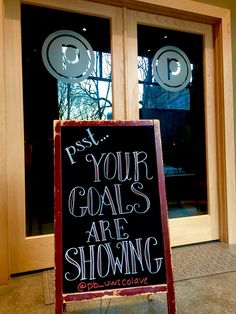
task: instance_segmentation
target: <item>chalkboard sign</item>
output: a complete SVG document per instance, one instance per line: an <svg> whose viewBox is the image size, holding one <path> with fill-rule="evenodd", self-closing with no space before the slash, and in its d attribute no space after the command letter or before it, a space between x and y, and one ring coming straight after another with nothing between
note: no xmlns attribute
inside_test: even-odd
<svg viewBox="0 0 236 314"><path fill-rule="evenodd" d="M168 232L166 199L159 125L159 121L55 121L55 241L56 313L61 313L61 305L67 302L104 297L133 295L163 291L167 292L169 313L175 313L175 305Z"/></svg>

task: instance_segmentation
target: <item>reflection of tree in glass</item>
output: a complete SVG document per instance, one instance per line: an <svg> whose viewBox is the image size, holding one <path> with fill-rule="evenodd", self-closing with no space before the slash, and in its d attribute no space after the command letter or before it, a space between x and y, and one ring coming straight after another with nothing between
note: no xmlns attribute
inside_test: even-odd
<svg viewBox="0 0 236 314"><path fill-rule="evenodd" d="M79 83L67 83L62 81L58 81L58 97L59 115L59 119L66 119L95 120L100 119L102 120L111 118L112 109L111 94L111 53L95 52L95 64L94 69L90 77Z"/></svg>

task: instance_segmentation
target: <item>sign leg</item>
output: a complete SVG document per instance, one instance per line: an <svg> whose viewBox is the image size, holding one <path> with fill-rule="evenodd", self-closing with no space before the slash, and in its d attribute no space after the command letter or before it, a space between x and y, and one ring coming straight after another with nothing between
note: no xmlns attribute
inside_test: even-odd
<svg viewBox="0 0 236 314"><path fill-rule="evenodd" d="M168 314L176 314L177 312L176 310L175 295L174 289L168 289L167 296L168 312Z"/></svg>
<svg viewBox="0 0 236 314"><path fill-rule="evenodd" d="M63 314L66 310L66 304L62 302L62 298L57 298L55 304L55 314Z"/></svg>

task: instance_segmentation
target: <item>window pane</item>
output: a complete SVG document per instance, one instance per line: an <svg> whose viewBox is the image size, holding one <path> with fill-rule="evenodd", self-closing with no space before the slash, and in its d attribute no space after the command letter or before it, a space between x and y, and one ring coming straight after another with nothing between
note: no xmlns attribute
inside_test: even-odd
<svg viewBox="0 0 236 314"><path fill-rule="evenodd" d="M99 119L103 120L112 118L111 82L111 54L98 51L94 51L95 59L95 63L94 70L88 78L79 83L69 83L59 80L58 83L58 93L59 115L60 119L88 119L92 120Z"/></svg>
<svg viewBox="0 0 236 314"><path fill-rule="evenodd" d="M53 120L60 119L112 119L112 83L110 37L110 19L93 16L21 4L23 81L24 114L25 152L26 200L26 214L27 236L49 233L53 232L53 214L54 210L53 183Z"/></svg>
<svg viewBox="0 0 236 314"><path fill-rule="evenodd" d="M199 35L169 30L146 26L138 25L138 66L140 119L160 119L163 153L164 167L167 195L167 199L170 218L203 214L207 213L206 161L205 156L205 128L203 82L203 37Z"/></svg>

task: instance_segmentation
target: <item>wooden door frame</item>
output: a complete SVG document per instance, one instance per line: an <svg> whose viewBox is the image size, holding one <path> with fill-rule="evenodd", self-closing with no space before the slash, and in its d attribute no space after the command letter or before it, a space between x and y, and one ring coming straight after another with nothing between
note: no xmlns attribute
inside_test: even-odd
<svg viewBox="0 0 236 314"><path fill-rule="evenodd" d="M124 0L120 1L116 0L92 0L93 2L104 3L111 5L154 13L196 21L204 22L213 25L214 29L215 54L216 82L216 119L217 137L219 158L218 163L219 187L218 185L220 210L220 240L229 243L236 243L236 233L234 230L234 223L236 220L236 214L235 205L236 201L235 176L235 157L233 92L232 71L231 30L230 10L188 0L181 0L174 2L171 0ZM14 195L8 195L10 188L15 184L24 185L24 178L18 182L14 182L14 175L9 167L9 156L7 156L8 138L9 131L7 124L8 115L10 114L8 105L14 85L9 86L13 75L19 75L20 70L16 68L9 72L9 63L6 63L7 53L11 47L5 45L7 37L7 22L11 22L13 27L17 27L17 17L19 23L19 17L13 8L11 13L11 17L5 15L5 0L0 0L0 17L1 23L4 22L5 32L3 32L3 24L0 25L0 99L1 103L0 110L0 143L1 147L0 162L0 200L0 249L1 253L0 258L0 267L1 271L0 284L7 283L10 274L17 271L10 269L9 264L9 244L11 241L8 225L14 223L13 214L10 210L9 200ZM39 248L50 245L51 251L51 255L47 257L48 265L53 265L53 235L42 236ZM22 3L46 5L47 7L56 2L51 0L38 0L34 1L26 0ZM61 0L60 3L66 9L71 10L71 3L75 4L76 0L69 1ZM11 249L11 259L14 259L14 253L18 253L16 247ZM32 237L27 239L29 246L35 237ZM16 193L22 193L23 190L21 186ZM122 81L119 88L125 87ZM87 1L82 1L84 5L85 7ZM19 43L15 49L20 49ZM23 225L18 227L24 229ZM19 41L18 37L15 42Z"/></svg>
<svg viewBox="0 0 236 314"><path fill-rule="evenodd" d="M126 10L127 20L127 49L128 53L126 57L128 70L127 73L129 84L127 88L133 92L128 94L126 108L128 120L133 119L139 119L139 109L137 105L139 100L137 62L138 42L132 39L138 37L138 32L137 25L144 25L152 27L158 27L164 29L169 29L181 32L187 32L200 35L203 39L203 65L204 87L205 134L206 142L206 152L207 192L208 214L178 218L173 218L169 220L170 236L172 246L176 246L202 242L215 240L219 239L218 191L216 183L218 180L217 171L216 134L214 117L216 116L215 111L215 91L214 60L213 33L213 29L212 25L170 17L128 9Z"/></svg>
<svg viewBox="0 0 236 314"><path fill-rule="evenodd" d="M171 0L91 0L97 3L108 3L112 5L140 11L172 17L209 24L213 26L214 38L213 38L215 47L214 54L215 58L216 106L217 149L217 152L220 157L217 164L219 180L218 186L219 202L219 213L220 241L231 244L236 242L236 235L234 223L236 220L236 210L235 206L236 200L235 154L234 117L233 86L232 65L232 47L230 10L229 9L189 0L179 0L174 2ZM127 101L128 95L125 96Z"/></svg>
<svg viewBox="0 0 236 314"><path fill-rule="evenodd" d="M219 157L217 166L219 179L218 187L219 205L219 217L220 241L231 244L236 242L236 234L234 226L236 219L236 211L235 207L236 199L235 155L234 117L233 87L232 66L232 47L230 10L228 9L194 1L188 0L181 0L173 2L172 0L90 0L97 3L108 3L112 5L144 12L156 14L209 24L213 26L215 50L214 51L215 61L216 117L217 139L217 152ZM126 94L126 103L130 95Z"/></svg>
<svg viewBox="0 0 236 314"><path fill-rule="evenodd" d="M0 253L0 284L7 284L9 277L9 252L8 229L8 222L7 199L7 172L6 168L7 162L6 136L6 115L5 100L4 77L4 69L3 46L3 18L4 7L2 1L0 3L0 126L0 145L1 149L0 158L0 201Z"/></svg>
<svg viewBox="0 0 236 314"><path fill-rule="evenodd" d="M119 104L113 112L116 119L124 120L124 100L123 93L124 83L121 74L120 66L123 62L123 57L122 9L105 5L95 4L78 0L67 2L69 1L28 1L13 0L5 2L4 19L4 55L3 59L5 64L10 66L4 71L5 89L5 99L4 103L6 115L6 133L5 138L7 143L6 152L8 159L6 163L7 192L5 198L7 205L8 213L4 216L8 218L8 230L5 234L4 238L8 239L10 255L9 270L10 274L20 273L39 269L52 267L54 263L54 234L50 234L26 237L25 206L24 149L23 94L21 48L20 7L21 3L40 5L51 8L66 10L69 4L69 11L78 11L85 14L92 14L111 19L112 25L117 31L116 36L111 35L111 47L112 53L116 54L113 65L113 78L118 78L113 84L113 99ZM10 232L14 229L15 232Z"/></svg>

